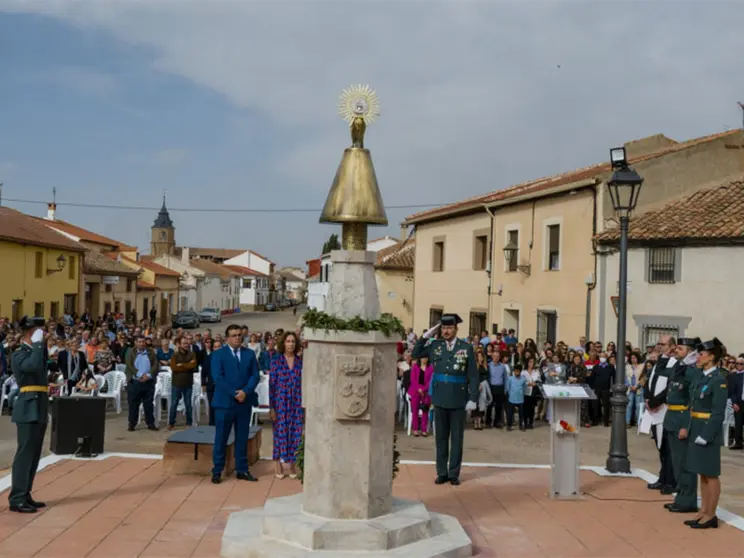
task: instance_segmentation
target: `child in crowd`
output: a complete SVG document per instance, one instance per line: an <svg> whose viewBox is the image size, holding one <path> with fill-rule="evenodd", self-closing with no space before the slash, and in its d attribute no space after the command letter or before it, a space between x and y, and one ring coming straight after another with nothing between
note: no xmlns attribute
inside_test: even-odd
<svg viewBox="0 0 744 558"><path fill-rule="evenodd" d="M519 427L521 431L525 431L524 402L524 395L527 382L527 378L522 375L522 366L516 363L513 368L513 374L507 378L507 384L506 391L508 396L507 413L507 431L513 431L514 411L518 411Z"/></svg>

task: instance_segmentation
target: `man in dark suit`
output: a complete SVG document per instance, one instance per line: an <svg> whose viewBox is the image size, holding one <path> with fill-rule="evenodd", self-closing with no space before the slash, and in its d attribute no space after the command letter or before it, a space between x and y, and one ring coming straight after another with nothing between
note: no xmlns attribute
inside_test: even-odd
<svg viewBox="0 0 744 558"><path fill-rule="evenodd" d="M34 480L39 462L48 419L48 396L47 361L44 339L44 318L32 318L24 316L18 324L23 333L22 345L12 355L11 366L16 382L19 387L19 394L13 406L12 422L16 424L17 432L17 448L12 468L12 483L9 497L10 511L21 513L35 513L40 508L45 507L45 503L34 501L31 495Z"/></svg>
<svg viewBox="0 0 744 558"><path fill-rule="evenodd" d="M675 356L676 348L675 339L668 335L660 337L656 347L659 357L648 378L647 387L644 391L645 406L648 412L656 413L666 408L666 401L668 389L668 384L671 373L677 361ZM668 438L664 433L663 424L656 424L651 427L652 436L658 448L660 461L660 471L658 481L648 484L648 488L654 490L660 490L663 494L670 495L675 492L676 482L674 476L670 446ZM662 389L656 389L662 377L666 386Z"/></svg>
<svg viewBox="0 0 744 558"><path fill-rule="evenodd" d="M88 366L85 353L79 350L79 342L75 339L69 340L68 348L60 352L58 358L58 368L64 379L67 384L67 394L72 394L72 390L83 377Z"/></svg>
<svg viewBox="0 0 744 558"><path fill-rule="evenodd" d="M415 344L412 354L414 359L428 357L434 368L431 391L434 414L437 476L434 484L443 484L448 482L456 486L460 484L459 479L463 448L465 423L468 411L476 410L479 393L479 378L472 346L468 343L457 338L458 325L463 320L456 314L444 314L440 323L432 328ZM430 338L440 328L441 339Z"/></svg>
<svg viewBox="0 0 744 558"><path fill-rule="evenodd" d="M256 356L252 350L241 346L243 338L240 325L232 324L226 330L226 345L211 354L211 372L215 387L212 403L215 413L216 430L213 451L213 459L212 482L216 484L220 483L226 460L225 453L228 440L233 426L235 430L234 449L236 464L236 475L239 480L258 481L249 471L247 449L250 429L251 411L253 406L258 404L256 389L260 378Z"/></svg>
<svg viewBox="0 0 744 558"><path fill-rule="evenodd" d="M739 450L744 449L743 438L744 414L744 355L739 355L736 361L735 371L729 374L728 383L729 399L730 397L733 406L735 423L734 428L734 443L729 448L733 450Z"/></svg>

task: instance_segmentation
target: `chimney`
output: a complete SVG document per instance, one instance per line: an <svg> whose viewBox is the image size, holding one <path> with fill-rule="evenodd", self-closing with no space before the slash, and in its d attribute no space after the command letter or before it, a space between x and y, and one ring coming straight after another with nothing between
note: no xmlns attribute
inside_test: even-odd
<svg viewBox="0 0 744 558"><path fill-rule="evenodd" d="M46 219L49 220L53 221L55 220L56 208L56 203L48 203L48 210Z"/></svg>
<svg viewBox="0 0 744 558"><path fill-rule="evenodd" d="M405 241L408 236L408 227L405 225L401 223L400 228L400 239L401 241Z"/></svg>
<svg viewBox="0 0 744 558"><path fill-rule="evenodd" d="M188 264L190 259L190 251L189 247L184 246L183 248L182 246L182 262L186 264Z"/></svg>

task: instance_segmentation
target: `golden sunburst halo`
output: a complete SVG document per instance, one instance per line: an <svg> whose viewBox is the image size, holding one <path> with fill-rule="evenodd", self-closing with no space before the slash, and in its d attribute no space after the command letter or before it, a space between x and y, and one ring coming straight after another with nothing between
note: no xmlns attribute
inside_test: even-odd
<svg viewBox="0 0 744 558"><path fill-rule="evenodd" d="M379 99L375 91L368 85L360 85L353 85L343 90L339 103L339 115L345 120L351 124L357 118L361 118L367 125L375 121L380 114L380 108Z"/></svg>

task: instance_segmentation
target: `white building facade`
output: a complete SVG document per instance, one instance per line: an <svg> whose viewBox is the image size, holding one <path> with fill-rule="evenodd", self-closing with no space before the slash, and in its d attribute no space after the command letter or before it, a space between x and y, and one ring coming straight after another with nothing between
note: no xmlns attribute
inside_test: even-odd
<svg viewBox="0 0 744 558"><path fill-rule="evenodd" d="M663 246L631 247L628 253L628 274L626 339L636 346L642 348L656 341L661 335L669 334L675 337L699 337L703 340L718 336L732 353L744 352L744 303L741 296L744 273L744 245L691 247ZM617 303L619 266L619 253L615 251L601 256L599 262L599 298L598 319L601 329L599 339L605 343L617 339L617 318L614 308Z"/></svg>

